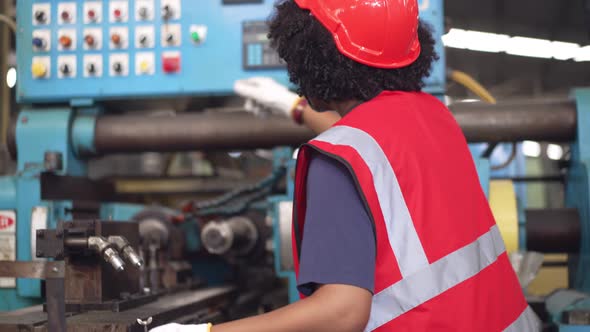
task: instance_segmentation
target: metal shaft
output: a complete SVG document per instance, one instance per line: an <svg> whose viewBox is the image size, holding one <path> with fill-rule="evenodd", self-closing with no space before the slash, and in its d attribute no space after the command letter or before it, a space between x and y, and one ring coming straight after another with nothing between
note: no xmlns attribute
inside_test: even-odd
<svg viewBox="0 0 590 332"><path fill-rule="evenodd" d="M527 101L493 105L483 104L459 104L452 106L451 110L469 142L473 143L480 142L513 142L527 140L569 142L574 140L576 131L576 110L574 102L563 100L555 101Z"/></svg>
<svg viewBox="0 0 590 332"><path fill-rule="evenodd" d="M203 114L189 113L165 117L149 117L137 115L105 116L98 118L96 125L95 140L95 148L98 153L109 153L151 151L157 152L222 149L220 150L267 148L284 145L289 146L297 146L312 138L314 133L303 127L295 125L288 119L278 116L262 118L240 113L229 114L219 113ZM465 104L453 106L451 110L465 134L468 142L506 142L526 140L555 141L560 142L574 141L576 130L576 113L574 104L569 101L556 101L528 102L490 105Z"/></svg>
<svg viewBox="0 0 590 332"><path fill-rule="evenodd" d="M263 119L246 114L199 114L189 113L163 117L149 117L136 115L112 116L105 116L98 118L95 130L95 148L98 153L110 153L152 151L157 152L203 150L241 150L263 148L269 148L280 146L298 145L313 137L312 132L279 116L271 116Z"/></svg>

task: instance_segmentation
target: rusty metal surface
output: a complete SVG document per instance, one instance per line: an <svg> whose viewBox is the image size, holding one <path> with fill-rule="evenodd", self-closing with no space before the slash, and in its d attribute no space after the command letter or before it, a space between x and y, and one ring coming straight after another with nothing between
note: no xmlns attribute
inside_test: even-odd
<svg viewBox="0 0 590 332"><path fill-rule="evenodd" d="M60 278L64 278L65 274L65 267L63 261L50 262L38 261L25 262L13 261L0 261L0 277L30 278L35 279Z"/></svg>

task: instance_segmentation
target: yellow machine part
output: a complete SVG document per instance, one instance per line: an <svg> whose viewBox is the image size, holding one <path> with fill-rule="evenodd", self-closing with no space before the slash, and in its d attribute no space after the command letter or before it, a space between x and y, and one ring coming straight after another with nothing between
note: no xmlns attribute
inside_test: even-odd
<svg viewBox="0 0 590 332"><path fill-rule="evenodd" d="M518 250L518 240L519 236L518 231L518 215L516 195L512 181L504 180L495 180L490 182L489 195L489 202L495 219L505 243L508 253Z"/></svg>

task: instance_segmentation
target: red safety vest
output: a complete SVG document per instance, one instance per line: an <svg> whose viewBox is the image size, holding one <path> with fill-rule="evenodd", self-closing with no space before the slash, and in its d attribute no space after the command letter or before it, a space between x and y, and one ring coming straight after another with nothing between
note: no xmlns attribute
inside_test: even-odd
<svg viewBox="0 0 590 332"><path fill-rule="evenodd" d="M515 273L508 259L503 241L479 182L472 158L462 131L447 108L436 98L424 93L408 93L387 91L355 108L334 126L302 147L299 152L295 186L293 241L295 268L298 274L298 258L305 220L307 171L311 152L316 151L338 160L350 170L374 224L376 247L375 286L369 322L365 331L511 331L518 332L539 330L538 320L527 304ZM338 220L334 220L334 227L338 227Z"/></svg>

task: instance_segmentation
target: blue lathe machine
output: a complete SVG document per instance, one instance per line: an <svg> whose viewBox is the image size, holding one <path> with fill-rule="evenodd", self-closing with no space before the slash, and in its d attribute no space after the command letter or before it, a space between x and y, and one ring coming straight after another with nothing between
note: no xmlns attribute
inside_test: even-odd
<svg viewBox="0 0 590 332"><path fill-rule="evenodd" d="M273 9L273 0L18 0L17 9L18 101L22 108L9 131L9 148L18 165L15 174L0 179L0 311L20 310L0 314L0 330L64 329L139 331L144 329L136 320L150 321L150 328L169 322L221 321L271 309L297 300L290 239L293 183L293 148L312 137L310 132L274 115L258 117L242 112L230 112L243 102L232 95L234 80L263 75L288 85L285 66L269 46L265 21ZM590 187L587 165L590 157L590 89L573 91L571 99L539 104L523 103L500 105L457 105L451 107L473 149L483 188L488 191L491 177L501 173L492 171L487 157L481 159L477 143L494 144L534 140L568 143L573 147L565 177L567 210L526 211L525 197L519 193L519 249L569 253L571 291L554 296L548 321L558 324L561 331L590 331L586 292L590 292ZM256 150L272 151L267 173L246 186L237 186L217 172L202 181L225 190L223 195L179 205L155 207L120 194L120 188L105 179L89 179L89 164L96 158L115 154L249 151ZM421 0L421 18L431 24L439 41L444 31L442 0ZM440 58L427 81L426 91L442 98L445 92L444 48L438 43Z"/></svg>

